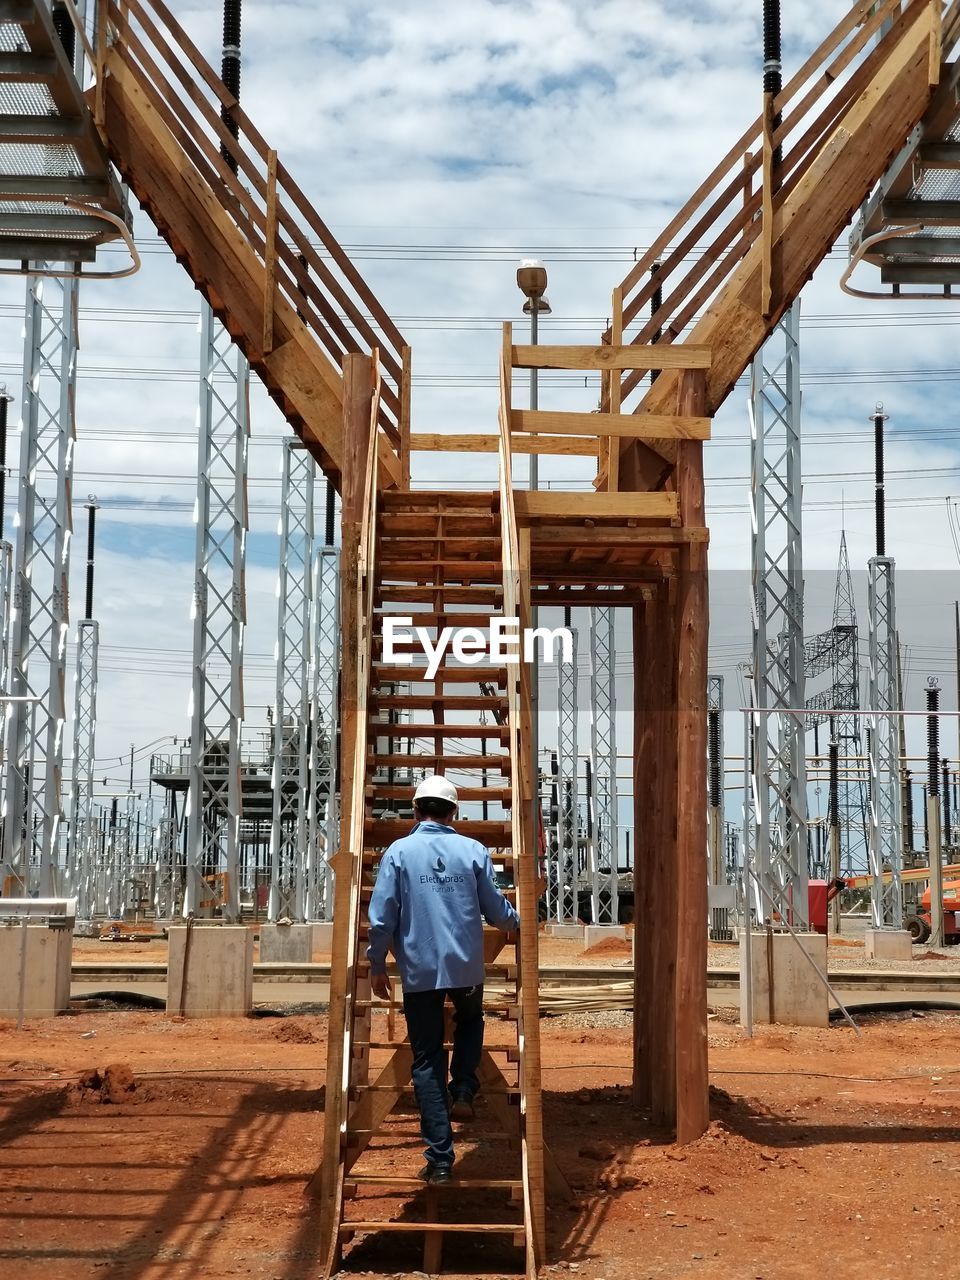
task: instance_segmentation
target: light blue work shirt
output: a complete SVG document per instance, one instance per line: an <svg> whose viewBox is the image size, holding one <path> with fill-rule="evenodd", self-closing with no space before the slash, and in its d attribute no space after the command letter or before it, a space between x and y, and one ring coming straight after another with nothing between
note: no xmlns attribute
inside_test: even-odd
<svg viewBox="0 0 960 1280"><path fill-rule="evenodd" d="M490 854L480 842L459 835L453 828L433 820L416 825L410 835L393 843L382 857L368 912L369 940L367 951L371 974L384 973L388 948L395 954L404 993L476 986L483 983L485 974L482 921L509 933L519 927L518 913L496 885Z"/></svg>

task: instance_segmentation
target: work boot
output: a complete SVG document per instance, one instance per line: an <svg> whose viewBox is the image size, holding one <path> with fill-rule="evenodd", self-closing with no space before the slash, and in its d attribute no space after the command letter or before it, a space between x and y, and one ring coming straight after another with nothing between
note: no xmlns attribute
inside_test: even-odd
<svg viewBox="0 0 960 1280"><path fill-rule="evenodd" d="M420 1180L430 1185L445 1184L450 1182L452 1178L451 1166L435 1164L427 1162L417 1175Z"/></svg>
<svg viewBox="0 0 960 1280"><path fill-rule="evenodd" d="M450 1114L452 1119L461 1120L472 1120L476 1116L472 1096L465 1092L451 1093Z"/></svg>

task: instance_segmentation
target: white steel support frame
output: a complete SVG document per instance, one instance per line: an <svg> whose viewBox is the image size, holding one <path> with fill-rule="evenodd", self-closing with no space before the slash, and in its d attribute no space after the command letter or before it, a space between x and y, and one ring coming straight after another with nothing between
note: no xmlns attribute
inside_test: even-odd
<svg viewBox="0 0 960 1280"><path fill-rule="evenodd" d="M201 386L200 390L193 655L187 860L182 912L194 916L204 896L218 897L223 920L239 919L239 826L242 813L240 742L244 708L243 683L243 640L246 617L245 556L248 524L247 475L249 433L249 364L205 303L201 313ZM224 882L203 879L224 874Z"/></svg>
<svg viewBox="0 0 960 1280"><path fill-rule="evenodd" d="M321 546L315 556L313 605L311 694L307 880L305 910L307 920L332 920L333 898L333 876L328 860L339 844L339 806L336 788L339 687L340 620L339 613L339 550L332 546Z"/></svg>
<svg viewBox="0 0 960 1280"><path fill-rule="evenodd" d="M6 747L7 712L3 696L10 693L10 661L14 571L12 543L0 539L0 718L0 787L0 824L7 811L6 800L7 762ZM0 861L3 857L2 838L0 840ZM0 836L2 836L2 825L0 825Z"/></svg>
<svg viewBox="0 0 960 1280"><path fill-rule="evenodd" d="M557 664L558 679L557 762L558 812L557 831L558 861L558 890L556 898L556 920L566 923L576 922L578 918L578 896L581 882L579 851L578 742L578 667L577 663L578 629L571 624L571 661Z"/></svg>
<svg viewBox="0 0 960 1280"><path fill-rule="evenodd" d="M309 766L311 622L312 617L315 467L309 452L297 440L287 440L283 446L278 594L278 629L276 649L276 696L273 715L272 787L273 799L270 853L271 876L267 920L274 922L284 917L298 923L306 921L307 871L307 836L310 790Z"/></svg>
<svg viewBox="0 0 960 1280"><path fill-rule="evenodd" d="M99 832L95 818L93 797L98 683L99 625L95 619L85 618L78 621L73 736L73 773L70 815L70 857L68 861L65 890L77 898L77 919L88 923L97 912L105 910L105 904L97 901L97 878L95 874L95 859Z"/></svg>
<svg viewBox="0 0 960 1280"><path fill-rule="evenodd" d="M591 752L592 786L591 796L592 840L590 874L593 924L616 924L618 916L618 821L617 772L614 609L594 606L591 610L590 641Z"/></svg>
<svg viewBox="0 0 960 1280"><path fill-rule="evenodd" d="M11 876L18 892L52 896L57 890L54 871L62 816L61 785L62 780L70 539L72 531L70 495L75 437L76 362L78 339L78 279L31 277L27 283L17 542L10 629L10 694L14 697L40 696L37 704L8 703L4 828L0 885Z"/></svg>
<svg viewBox="0 0 960 1280"><path fill-rule="evenodd" d="M752 558L754 755L752 784L756 871L771 900L762 898L761 910L768 914L774 909L795 927L805 928L808 922L807 816L804 715L787 711L805 707L801 502L802 498L799 339L800 309L797 301L784 317L752 364L750 394Z"/></svg>
<svg viewBox="0 0 960 1280"><path fill-rule="evenodd" d="M872 922L874 927L900 930L903 926L901 776L898 710L901 706L898 677L895 587L895 561L888 557L874 557L869 560L869 708L877 714L871 717L869 859L872 880L871 893ZM889 882L884 883L884 872L890 875Z"/></svg>

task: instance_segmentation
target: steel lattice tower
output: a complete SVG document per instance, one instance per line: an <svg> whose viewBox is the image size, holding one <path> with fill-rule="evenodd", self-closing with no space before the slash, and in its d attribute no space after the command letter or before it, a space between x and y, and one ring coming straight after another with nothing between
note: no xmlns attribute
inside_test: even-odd
<svg viewBox="0 0 960 1280"><path fill-rule="evenodd" d="M85 615L78 621L73 734L73 772L70 813L70 843L66 878L68 890L77 897L77 917L87 923L103 906L96 897L95 855L98 832L94 815L93 789L95 757L99 652L99 624L93 616L93 586L96 504L92 498L88 505L88 533Z"/></svg>
<svg viewBox="0 0 960 1280"><path fill-rule="evenodd" d="M312 623L309 794L307 857L306 916L308 920L332 919L333 877L328 862L339 842L339 809L337 797L337 755L340 633L339 620L339 552L333 543L335 497L332 485L327 482L324 545L318 548L315 557Z"/></svg>
<svg viewBox="0 0 960 1280"><path fill-rule="evenodd" d="M311 617L312 613L315 467L311 456L297 440L284 443L282 472L278 596L277 678L273 725L273 806L271 836L271 876L267 918L272 922L285 917L300 923L306 919L306 871L309 792L310 668Z"/></svg>
<svg viewBox="0 0 960 1280"><path fill-rule="evenodd" d="M572 641L571 662L558 664L557 778L558 800L558 891L556 901L556 919L561 922L575 922L578 917L578 891L580 886L578 766L578 668L577 663L578 631L571 623L571 616L568 609L564 624L570 628Z"/></svg>
<svg viewBox="0 0 960 1280"><path fill-rule="evenodd" d="M838 792L838 814L841 837L842 866L847 874L853 874L867 866L867 805L864 786L858 774L862 748L860 717L853 714L834 717L834 733L839 749L841 773ZM833 669L834 709L855 712L861 710L859 655L859 632L846 537L842 531L833 615L833 627L837 642Z"/></svg>
<svg viewBox="0 0 960 1280"><path fill-rule="evenodd" d="M7 745L2 879L12 875L23 892L54 893L54 865L59 840L65 708L65 649L68 626L69 549L72 526L69 499L74 447L78 301L77 278L31 277L27 284L17 549L15 564L10 643L10 694L17 698L40 697L38 703L10 703Z"/></svg>
<svg viewBox="0 0 960 1280"><path fill-rule="evenodd" d="M807 921L807 800L803 709L805 705L801 502L802 498L799 357L799 301L787 313L752 364L750 406L751 456L753 647L752 705L754 709L752 797L755 811L756 871L767 895L758 905L765 916L774 908L803 927Z"/></svg>
<svg viewBox="0 0 960 1280"><path fill-rule="evenodd" d="M880 404L872 418L875 430L876 470L876 555L869 560L869 710L877 714L871 717L870 760L870 825L869 856L872 879L871 906L874 927L903 928L901 779L900 760L900 701L897 656L895 561L886 555L883 440L886 417ZM889 882L884 883L884 871L890 874Z"/></svg>
<svg viewBox="0 0 960 1280"><path fill-rule="evenodd" d="M590 649L591 740L591 766L593 783L590 796L593 841L591 864L592 922L601 924L618 922L618 849L616 719L614 609L606 607L591 608Z"/></svg>
<svg viewBox="0 0 960 1280"><path fill-rule="evenodd" d="M245 556L247 527L247 460L249 433L249 365L205 303L201 315L201 387L199 421L198 482L189 794L187 813L188 832L184 914L194 914L205 891L204 876L226 873L222 905L225 920L239 918L239 825L242 812L240 769L240 737L244 711L243 684L243 637L245 621Z"/></svg>

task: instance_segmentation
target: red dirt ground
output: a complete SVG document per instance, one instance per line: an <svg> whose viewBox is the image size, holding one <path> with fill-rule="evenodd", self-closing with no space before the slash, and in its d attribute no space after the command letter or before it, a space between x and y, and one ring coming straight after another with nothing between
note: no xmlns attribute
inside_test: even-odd
<svg viewBox="0 0 960 1280"><path fill-rule="evenodd" d="M571 1273L589 1280L696 1277L700 1280L787 1280L828 1275L848 1280L875 1280L920 1271L957 1276L960 1169L960 1020L951 1014L866 1019L861 1043L847 1030L761 1029L752 1045L737 1027L711 1021L713 1119L708 1135L686 1150L673 1148L629 1101L629 1028L543 1024L546 1133L573 1193L548 1209L549 1255L544 1275ZM316 1214L304 1197L305 1182L319 1160L325 1021L322 1017L179 1022L149 1012L83 1012L16 1028L0 1023L0 1189L4 1229L0 1247L0 1274L7 1280L212 1280L229 1276L301 1280L318 1275ZM407 1276L420 1267L419 1236L401 1240L359 1239L344 1258L345 1275ZM492 1278L517 1274L519 1255L509 1245L471 1240L447 1247L447 1275ZM419 1146L413 1138L395 1158L397 1168L416 1168ZM492 1133L488 1105L479 1108L473 1132L480 1139ZM480 1141L463 1167L487 1146L495 1162L504 1147ZM491 1020L488 1039L496 1043L506 1029Z"/></svg>

